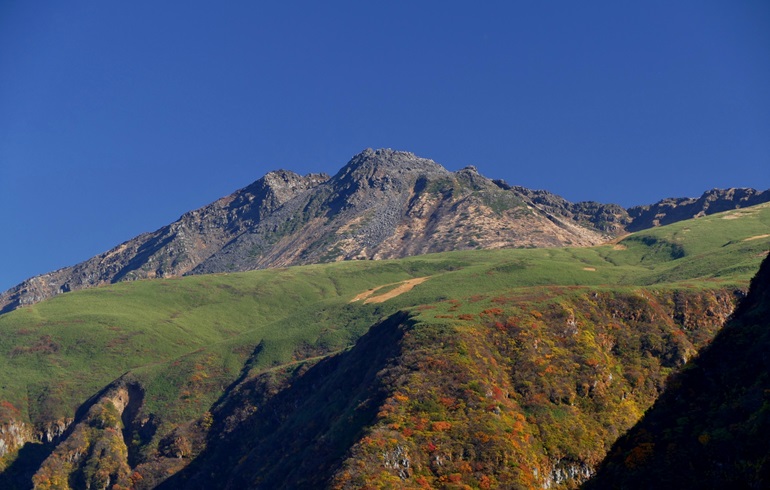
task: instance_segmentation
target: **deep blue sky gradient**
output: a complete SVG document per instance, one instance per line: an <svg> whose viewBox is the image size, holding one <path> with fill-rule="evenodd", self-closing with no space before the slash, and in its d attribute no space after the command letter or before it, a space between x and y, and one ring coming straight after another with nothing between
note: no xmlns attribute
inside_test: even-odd
<svg viewBox="0 0 770 490"><path fill-rule="evenodd" d="M573 201L594 200L632 206L672 196L696 196L713 187L770 187L770 1L686 1L314 2L9 1L0 3L0 204L2 211L0 291L34 275L82 261L142 232L155 230L191 210L249 184L271 169L284 168L300 172L334 172L365 147L391 147L431 158L453 171L472 163L486 176L533 188L544 188Z"/></svg>

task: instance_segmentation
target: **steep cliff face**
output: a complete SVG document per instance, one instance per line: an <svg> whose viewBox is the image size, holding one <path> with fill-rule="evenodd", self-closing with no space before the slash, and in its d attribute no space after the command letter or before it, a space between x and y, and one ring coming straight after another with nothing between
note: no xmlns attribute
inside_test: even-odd
<svg viewBox="0 0 770 490"><path fill-rule="evenodd" d="M592 474L611 444L652 403L664 385L665 376L703 345L730 311L734 300L730 293L687 295L691 306L706 306L717 314L712 320L702 317L696 329L686 331L668 315L685 306L669 294L584 292L562 296L562 292L541 291L542 297L502 298L468 323L453 328L417 327L406 338L398 369L384 374L390 394L378 411L378 419L356 443L331 479L331 488L354 489L367 484L408 488L439 488L452 485L486 488L573 488Z"/></svg>
<svg viewBox="0 0 770 490"><path fill-rule="evenodd" d="M139 386L121 379L104 390L82 416L69 428L63 441L57 445L41 464L31 479L35 489L78 488L102 489L113 488L131 488L133 484L128 451L133 442L125 437L131 435L131 422L142 402L142 391Z"/></svg>
<svg viewBox="0 0 770 490"><path fill-rule="evenodd" d="M9 413L6 409L0 416L3 421L0 425L0 488L11 490L16 489L26 489L32 487L31 480L32 475L51 451L62 441L73 421L71 417L36 425L23 422L19 413Z"/></svg>
<svg viewBox="0 0 770 490"><path fill-rule="evenodd" d="M651 205L638 206L627 209L630 220L627 230L632 232L711 214L744 207L752 206L770 201L770 189L763 192L748 188L730 188L728 189L713 189L706 192L698 198L668 198Z"/></svg>
<svg viewBox="0 0 770 490"><path fill-rule="evenodd" d="M667 389L639 423L616 443L588 488L769 488L770 479L770 374L770 258L765 260L759 272L752 282L749 294L741 303L734 316L709 346L687 364L668 384Z"/></svg>

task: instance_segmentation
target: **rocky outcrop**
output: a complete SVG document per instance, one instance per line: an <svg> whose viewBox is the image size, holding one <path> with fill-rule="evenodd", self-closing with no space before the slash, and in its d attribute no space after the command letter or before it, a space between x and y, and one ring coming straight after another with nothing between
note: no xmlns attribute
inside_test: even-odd
<svg viewBox="0 0 770 490"><path fill-rule="evenodd" d="M7 454L12 454L22 447L26 442L34 440L34 432L27 424L13 420L3 423L0 427L0 459L4 458Z"/></svg>
<svg viewBox="0 0 770 490"><path fill-rule="evenodd" d="M34 488L69 488L71 484L78 488L102 489L113 488L133 488L135 482L131 480L131 469L129 463L128 448L132 443L124 437L129 434L133 416L142 402L142 392L138 385L124 380L118 380L109 387L105 389L87 411L64 435L63 439L43 462L32 478Z"/></svg>
<svg viewBox="0 0 770 490"><path fill-rule="evenodd" d="M627 211L619 205L613 204L604 204L593 201L584 201L576 203L572 203L561 197L544 190L533 190L518 186L511 187L503 181L497 180L494 182L503 188L513 190L527 197L537 208L550 215L558 216L576 224L595 229L611 235L617 235L623 233L631 221Z"/></svg>
<svg viewBox="0 0 770 490"><path fill-rule="evenodd" d="M29 488L32 475L45 457L62 440L73 421L72 417L50 421L44 424L34 425L22 421L17 418L8 417L9 413L5 413L0 428L0 488L6 489Z"/></svg>
<svg viewBox="0 0 770 490"><path fill-rule="evenodd" d="M30 426L29 424L13 419L8 419L0 425L0 462L6 456L14 453L27 443L53 443L59 440L73 421L70 417L69 418L53 421L37 427Z"/></svg>

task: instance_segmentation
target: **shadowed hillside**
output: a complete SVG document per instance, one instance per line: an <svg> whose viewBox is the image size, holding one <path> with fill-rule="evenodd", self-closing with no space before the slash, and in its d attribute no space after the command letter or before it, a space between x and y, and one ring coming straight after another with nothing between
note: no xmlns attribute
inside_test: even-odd
<svg viewBox="0 0 770 490"><path fill-rule="evenodd" d="M742 301L734 316L708 347L669 381L665 392L640 422L616 443L596 476L585 488L632 488L647 489L672 488L769 488L770 479L770 355L770 259L766 259L752 282L748 296Z"/></svg>

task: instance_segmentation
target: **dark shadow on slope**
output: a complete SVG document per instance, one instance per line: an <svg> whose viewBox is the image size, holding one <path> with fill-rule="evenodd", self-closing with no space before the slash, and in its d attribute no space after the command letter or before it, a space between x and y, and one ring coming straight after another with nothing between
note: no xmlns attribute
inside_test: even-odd
<svg viewBox="0 0 770 490"><path fill-rule="evenodd" d="M633 489L689 488L770 488L770 353L770 258L767 258L752 281L749 293L741 302L731 319L708 347L696 358L687 363L680 373L671 378L665 391L641 421L616 442L594 478L585 484L586 489L622 488Z"/></svg>
<svg viewBox="0 0 770 490"><path fill-rule="evenodd" d="M145 392L139 383L127 383L126 388L128 392L128 402L121 416L121 419L123 427L122 432L124 441L127 447L127 460L130 467L135 467L139 462L141 458L139 452L140 445L131 444L133 434L135 433L141 442L152 440L156 429L155 424L148 423L143 426L137 426L136 421L144 402Z"/></svg>
<svg viewBox="0 0 770 490"><path fill-rule="evenodd" d="M0 315L10 312L20 307L20 302L18 299L8 304L0 310Z"/></svg>
<svg viewBox="0 0 770 490"><path fill-rule="evenodd" d="M627 238L622 242L626 245L639 244L643 246L644 250L640 261L642 264L649 263L655 264L655 263L672 261L685 257L686 253L683 247L679 244L669 241L665 239L649 235L635 235Z"/></svg>
<svg viewBox="0 0 770 490"><path fill-rule="evenodd" d="M246 380L230 389L227 397L213 410L214 422L204 451L184 470L165 481L159 489L260 488L264 489L297 488L321 488L328 482L350 448L360 437L363 430L375 420L379 407L387 395L387 390L379 381L382 370L387 368L400 353L402 336L411 323L406 313L397 313L374 327L349 350L323 359L311 367L301 364L292 368L280 368Z"/></svg>
<svg viewBox="0 0 770 490"><path fill-rule="evenodd" d="M0 488L7 490L25 490L33 488L32 477L39 468L42 463L52 452L56 446L55 442L45 444L28 442L20 449L16 458L10 466L0 474Z"/></svg>
<svg viewBox="0 0 770 490"><path fill-rule="evenodd" d="M168 235L170 228L169 226L163 228L163 233L157 236L141 245L132 259L122 268L114 276L111 280L111 283L116 283L121 281L130 273L141 268L143 266L148 263L149 258L161 250L172 242L176 238L176 234Z"/></svg>

